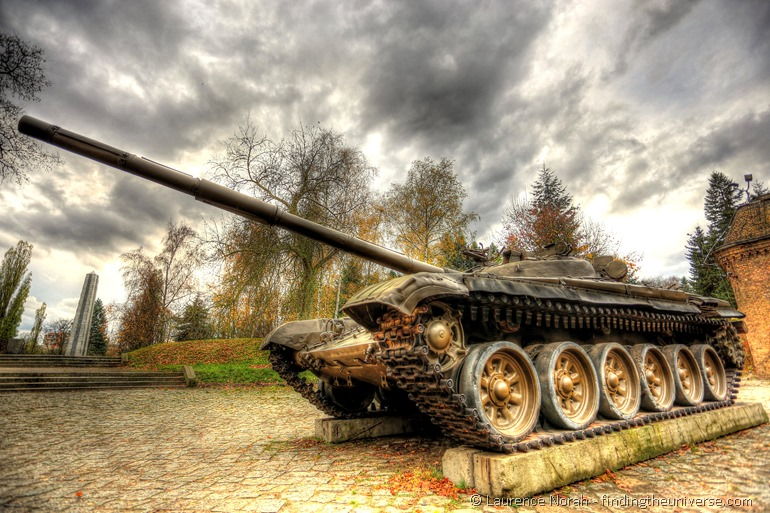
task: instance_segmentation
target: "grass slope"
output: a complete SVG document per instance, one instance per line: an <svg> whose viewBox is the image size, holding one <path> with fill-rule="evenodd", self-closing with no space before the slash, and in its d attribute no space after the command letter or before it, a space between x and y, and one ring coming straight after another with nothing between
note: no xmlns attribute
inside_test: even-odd
<svg viewBox="0 0 770 513"><path fill-rule="evenodd" d="M157 370L180 370L183 365L189 365L193 367L199 380L204 383L245 384L268 384L283 383L282 379L270 367L268 360L268 351L258 350L261 339L220 339L218 340L199 340L179 342L170 342L149 346L127 353L129 365L139 368Z"/></svg>

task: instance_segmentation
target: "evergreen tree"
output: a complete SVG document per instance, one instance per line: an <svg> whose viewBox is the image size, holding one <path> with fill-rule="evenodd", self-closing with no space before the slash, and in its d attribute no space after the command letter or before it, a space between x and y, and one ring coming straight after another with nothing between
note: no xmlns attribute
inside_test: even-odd
<svg viewBox="0 0 770 513"><path fill-rule="evenodd" d="M690 278L689 282L694 292L698 293L705 288L706 272L704 268L705 256L707 251L706 244L706 236L703 230L700 226L696 226L694 233L688 235L688 240L686 246L686 256L690 264Z"/></svg>
<svg viewBox="0 0 770 513"><path fill-rule="evenodd" d="M553 171L543 165L542 169L539 171L537 180L532 186L533 196L532 206L540 210L548 208L552 209L564 215L577 216L577 208L573 203L572 197L566 190L566 188Z"/></svg>
<svg viewBox="0 0 770 513"><path fill-rule="evenodd" d="M704 213L709 225L705 232L700 226L696 227L695 233L689 235L686 247L686 255L690 265L690 283L695 293L706 296L721 298L735 304L734 293L725 273L717 263L713 253L722 244L741 198L741 192L738 185L721 172L716 171L711 174L704 202Z"/></svg>
<svg viewBox="0 0 770 513"><path fill-rule="evenodd" d="M738 184L722 173L714 170L710 177L704 203L704 211L708 224L708 235L715 243L720 244L727 232L738 205L741 201L741 192Z"/></svg>
<svg viewBox="0 0 770 513"><path fill-rule="evenodd" d="M514 250L537 251L550 244L562 243L575 250L582 246L581 221L578 207L574 205L572 198L559 178L550 169L543 166L532 188L533 199L529 201L520 201L511 206L506 213L507 245Z"/></svg>
<svg viewBox="0 0 770 513"><path fill-rule="evenodd" d="M27 270L31 257L32 246L24 241L18 241L16 248L10 248L5 254L0 271L0 348L4 348L10 339L15 337L22 317L25 302L29 293L31 278Z"/></svg>
<svg viewBox="0 0 770 513"><path fill-rule="evenodd" d="M89 335L88 354L102 356L106 354L107 346L107 324L105 312L102 301L97 298L94 304Z"/></svg>
<svg viewBox="0 0 770 513"><path fill-rule="evenodd" d="M749 199L752 200L756 199L759 197L770 193L770 189L762 182L756 180L752 185L750 194L749 195Z"/></svg>
<svg viewBox="0 0 770 513"><path fill-rule="evenodd" d="M193 340L200 340L210 338L212 334L212 329L209 320L209 314L208 309L202 297L199 293L191 303L186 306L182 315L176 320L178 322L174 336L174 340L178 341Z"/></svg>

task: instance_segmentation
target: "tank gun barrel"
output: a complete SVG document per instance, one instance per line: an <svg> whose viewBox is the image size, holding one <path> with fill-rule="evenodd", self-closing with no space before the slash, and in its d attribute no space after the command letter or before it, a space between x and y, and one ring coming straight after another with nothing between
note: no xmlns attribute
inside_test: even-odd
<svg viewBox="0 0 770 513"><path fill-rule="evenodd" d="M18 129L22 133L72 152L187 194L200 201L265 224L277 226L371 261L402 273L429 272L443 272L442 268L413 259L399 253L281 210L276 206L204 179L198 178L67 130L30 116L24 116L19 120Z"/></svg>

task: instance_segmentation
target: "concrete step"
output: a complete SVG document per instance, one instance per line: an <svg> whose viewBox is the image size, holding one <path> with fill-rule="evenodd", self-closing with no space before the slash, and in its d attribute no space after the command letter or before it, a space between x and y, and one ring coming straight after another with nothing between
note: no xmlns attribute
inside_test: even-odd
<svg viewBox="0 0 770 513"><path fill-rule="evenodd" d="M120 363L73 363L51 362L0 362L0 368L31 367L52 367L81 368L98 366L96 367L120 367Z"/></svg>
<svg viewBox="0 0 770 513"><path fill-rule="evenodd" d="M0 393L11 392L29 392L66 391L91 390L112 390L127 389L150 388L184 388L185 384L177 385L155 385L157 384L142 385L133 384L131 385L124 385L105 387L95 387L91 386L75 387L60 387L54 386L35 388L22 387L16 388L0 389Z"/></svg>
<svg viewBox="0 0 770 513"><path fill-rule="evenodd" d="M187 386L183 372L146 371L114 370L105 366L71 369L45 368L26 365L26 368L17 371L10 368L0 369L0 392L31 391L60 390L108 389L159 387L162 388L174 388Z"/></svg>
<svg viewBox="0 0 770 513"><path fill-rule="evenodd" d="M111 374L99 374L93 375L89 374L53 375L30 375L26 374L10 375L0 375L0 384L8 382L23 381L35 382L56 380L65 381L77 380L82 381L128 380L184 379L183 375L179 373L155 374L147 374L137 373L137 376L131 373Z"/></svg>
<svg viewBox="0 0 770 513"><path fill-rule="evenodd" d="M128 376L124 375L112 376L89 376L85 375L77 376L32 376L24 377L18 376L0 380L0 392L42 391L47 390L75 390L98 389L143 388L157 387L162 388L178 388L186 386L184 375L178 374L171 376L166 375L154 376Z"/></svg>
<svg viewBox="0 0 770 513"><path fill-rule="evenodd" d="M12 382L8 382L0 384L0 391L9 390L13 390L21 388L31 389L52 388L107 388L131 386L151 387L152 386L185 386L185 382L183 378L176 379L115 380L88 381L76 380L69 381L53 380L49 380L37 382L22 381Z"/></svg>
<svg viewBox="0 0 770 513"><path fill-rule="evenodd" d="M120 357L112 357L92 355L86 356L51 355L41 354L0 354L0 361L7 360L37 360L41 359L58 360L74 359L77 360L115 360L120 361Z"/></svg>
<svg viewBox="0 0 770 513"><path fill-rule="evenodd" d="M34 357L30 356L25 358L13 357L6 357L4 358L0 357L0 362L36 362L40 361L61 362L74 362L91 363L95 362L112 363L119 363L122 361L118 358L98 358L76 357L63 357L59 358L41 357Z"/></svg>
<svg viewBox="0 0 770 513"><path fill-rule="evenodd" d="M112 364L119 365L123 362L119 360L97 360L74 358L63 359L41 358L4 358L0 360L0 365L4 365L10 363L20 363L24 365L29 365L37 363L68 364L99 365L108 365Z"/></svg>
<svg viewBox="0 0 770 513"><path fill-rule="evenodd" d="M60 371L54 372L42 372L31 371L27 372L0 372L0 381L5 380L10 380L23 378L28 379L40 378L45 379L53 377L58 378L66 377L83 378L125 377L133 379L141 377L144 378L152 378L157 377L161 378L170 377L179 377L183 374L172 372L133 372L129 371L123 372L111 372L107 371L101 372L64 372Z"/></svg>
<svg viewBox="0 0 770 513"><path fill-rule="evenodd" d="M84 360L88 359L97 360L120 360L120 357L113 357L93 355L81 356L58 355L44 354L0 354L0 360L11 359L77 359Z"/></svg>
<svg viewBox="0 0 770 513"><path fill-rule="evenodd" d="M30 358L39 357L62 358L119 358L119 356L96 355L92 354L86 355L72 355L64 354L42 353L37 353L29 354L25 353L19 354L2 353L0 357L9 357Z"/></svg>

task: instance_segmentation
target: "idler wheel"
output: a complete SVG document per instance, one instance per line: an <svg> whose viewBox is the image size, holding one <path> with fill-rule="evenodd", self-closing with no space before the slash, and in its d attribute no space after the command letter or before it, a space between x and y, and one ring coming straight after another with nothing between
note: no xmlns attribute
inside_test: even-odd
<svg viewBox="0 0 770 513"><path fill-rule="evenodd" d="M605 417L610 419L625 420L631 419L639 411L641 400L640 378L635 364L629 352L621 345L617 343L603 343L590 347L589 354L597 372L600 392L599 412Z"/></svg>
<svg viewBox="0 0 770 513"><path fill-rule="evenodd" d="M686 346L679 344L674 344L663 347L663 352L667 360L673 371L675 388L675 403L684 406L693 406L702 402L704 395L703 377L694 355Z"/></svg>
<svg viewBox="0 0 770 513"><path fill-rule="evenodd" d="M324 379L320 379L318 393L325 397L342 410L348 413L359 413L367 410L374 400L378 389L374 385L353 379L353 386L335 386Z"/></svg>
<svg viewBox="0 0 770 513"><path fill-rule="evenodd" d="M723 363L715 350L712 346L705 344L695 345L690 347L700 369L703 378L704 394L704 399L712 401L721 401L727 398L727 379Z"/></svg>
<svg viewBox="0 0 770 513"><path fill-rule="evenodd" d="M674 403L675 393L674 377L668 361L662 351L656 346L649 344L639 344L631 347L630 352L636 364L640 375L641 395L641 409L648 411L663 412L670 410Z"/></svg>
<svg viewBox="0 0 770 513"><path fill-rule="evenodd" d="M533 430L538 420L540 405L540 388L534 366L524 350L511 342L501 341L475 345L471 347L462 365L459 376L459 390L465 397L469 407L477 410L483 420L489 424L494 435L500 435L508 442L520 440Z"/></svg>
<svg viewBox="0 0 770 513"><path fill-rule="evenodd" d="M559 342L545 345L534 360L542 391L541 407L544 415L550 423L557 427L574 430L583 429L595 420L599 406L599 388L596 371L586 351L574 342Z"/></svg>

